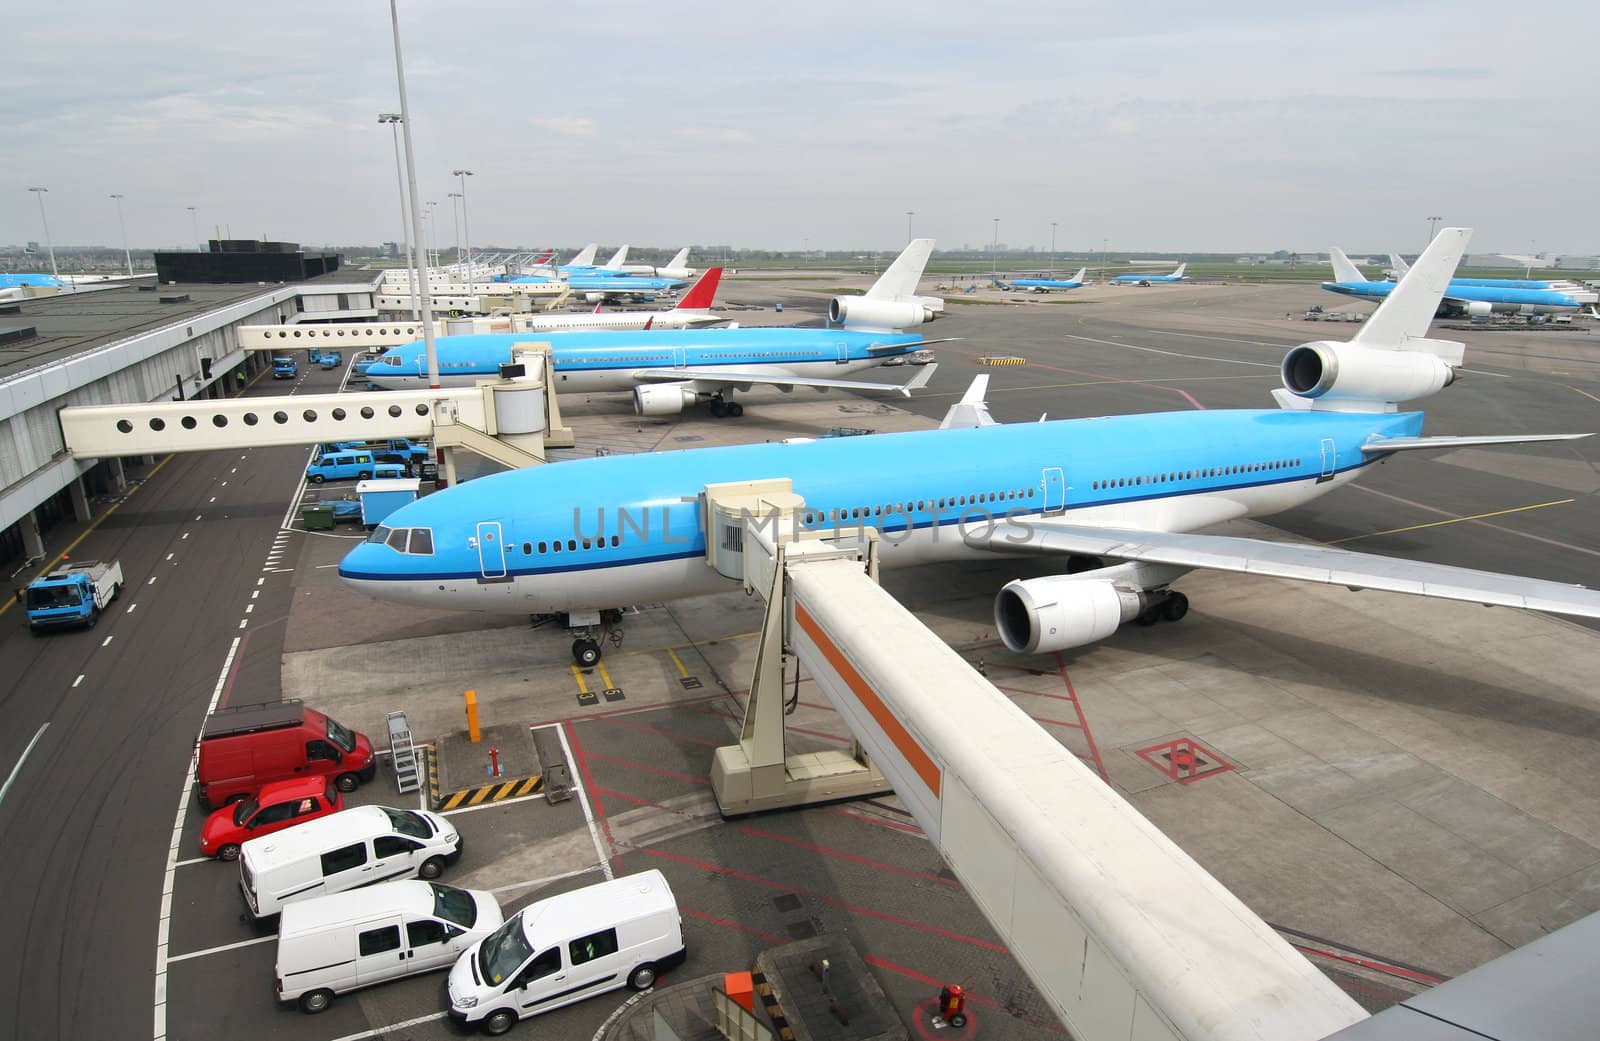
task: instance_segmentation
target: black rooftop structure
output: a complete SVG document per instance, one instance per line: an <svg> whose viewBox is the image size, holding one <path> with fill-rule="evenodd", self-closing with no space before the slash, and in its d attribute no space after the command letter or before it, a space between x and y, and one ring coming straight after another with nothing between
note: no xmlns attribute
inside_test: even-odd
<svg viewBox="0 0 1600 1041"><path fill-rule="evenodd" d="M154 257L159 283L218 283L297 282L338 270L342 258L336 253L306 252L298 243L245 240L214 240L209 241L209 251L155 252Z"/></svg>

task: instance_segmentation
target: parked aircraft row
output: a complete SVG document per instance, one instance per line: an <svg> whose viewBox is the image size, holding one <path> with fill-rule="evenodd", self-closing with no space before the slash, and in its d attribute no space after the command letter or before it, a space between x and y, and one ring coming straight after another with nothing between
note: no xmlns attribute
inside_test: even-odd
<svg viewBox="0 0 1600 1041"><path fill-rule="evenodd" d="M403 506L340 563L342 580L371 596L435 608L514 613L588 612L736 588L705 562L707 538L699 497L708 483L788 478L805 504L798 526L825 537L853 539L866 527L878 529L883 567L1033 553L1061 561L1061 574L1006 583L994 602L997 628L1008 647L1019 653L1048 653L1103 640L1125 622L1182 619L1189 602L1172 584L1192 569L1208 568L1600 618L1600 592L1572 585L1306 545L1197 534L1198 529L1239 518L1264 516L1301 506L1356 478L1368 467L1401 452L1584 437L1588 434L1424 436L1424 413L1400 407L1449 387L1464 359L1462 344L1428 338L1429 325L1471 235L1468 229L1444 229L1350 342L1309 342L1286 353L1275 409L1188 411L999 426L982 400L987 377L979 377L937 430L796 443L775 443L584 459L488 476ZM599 644L585 636L573 643L574 656L587 664L599 658ZM870 294L862 304L888 306Z"/></svg>
<svg viewBox="0 0 1600 1041"><path fill-rule="evenodd" d="M1560 291L1543 288L1527 288L1511 285L1483 285L1478 283L1491 280L1458 279L1451 277L1442 291L1438 306L1440 314L1481 317L1496 313L1532 315L1569 312L1596 301L1598 295L1589 291ZM1375 299L1385 298L1412 275L1408 274L1400 282L1369 281L1339 247L1332 247L1330 255L1336 281L1322 283L1322 288L1339 294Z"/></svg>
<svg viewBox="0 0 1600 1041"><path fill-rule="evenodd" d="M1470 286L1552 290L1563 292L1584 292L1588 289L1583 284L1569 279L1549 280L1462 277L1452 277L1451 286ZM1396 281L1410 269L1407 263L1400 255L1391 253L1389 256Z"/></svg>

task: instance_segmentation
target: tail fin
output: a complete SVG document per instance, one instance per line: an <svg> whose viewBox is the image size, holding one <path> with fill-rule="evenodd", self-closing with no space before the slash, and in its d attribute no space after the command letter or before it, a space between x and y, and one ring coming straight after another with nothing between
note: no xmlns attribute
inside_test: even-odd
<svg viewBox="0 0 1600 1041"><path fill-rule="evenodd" d="M1407 341L1426 339L1430 324L1444 295L1448 292L1450 281L1471 237L1471 229L1447 228L1442 230L1352 339L1352 343L1379 349L1407 349ZM1339 260L1354 269L1341 252L1334 248L1336 271Z"/></svg>
<svg viewBox="0 0 1600 1041"><path fill-rule="evenodd" d="M1329 252L1332 265L1334 270L1336 282L1345 283L1351 282L1355 283L1366 282L1366 278L1359 270L1338 247L1332 247Z"/></svg>
<svg viewBox="0 0 1600 1041"><path fill-rule="evenodd" d="M589 266L593 264L597 249L597 244L591 242L569 261L569 266Z"/></svg>
<svg viewBox="0 0 1600 1041"><path fill-rule="evenodd" d="M913 296L933 250L935 240L930 238L914 239L865 294L865 298L879 300L901 300Z"/></svg>
<svg viewBox="0 0 1600 1041"><path fill-rule="evenodd" d="M595 314L601 314L603 305L603 299L601 302L597 302L594 309L592 313Z"/></svg>
<svg viewBox="0 0 1600 1041"><path fill-rule="evenodd" d="M602 268L607 270L620 270L625 262L630 246L625 244L621 246Z"/></svg>
<svg viewBox="0 0 1600 1041"><path fill-rule="evenodd" d="M1170 277L1174 279L1182 279L1186 270L1187 264L1182 262Z"/></svg>
<svg viewBox="0 0 1600 1041"><path fill-rule="evenodd" d="M1071 278L1070 280L1075 282L1082 283L1085 279L1087 268L1082 266Z"/></svg>
<svg viewBox="0 0 1600 1041"><path fill-rule="evenodd" d="M680 269L686 267L689 250L686 246L678 251L665 266L667 269Z"/></svg>
<svg viewBox="0 0 1600 1041"><path fill-rule="evenodd" d="M1390 253L1389 259L1397 281L1404 276L1409 270L1409 266L1399 254Z"/></svg>
<svg viewBox="0 0 1600 1041"><path fill-rule="evenodd" d="M723 271L722 267L713 267L706 270L689 290L676 303L674 310L708 310L712 305Z"/></svg>

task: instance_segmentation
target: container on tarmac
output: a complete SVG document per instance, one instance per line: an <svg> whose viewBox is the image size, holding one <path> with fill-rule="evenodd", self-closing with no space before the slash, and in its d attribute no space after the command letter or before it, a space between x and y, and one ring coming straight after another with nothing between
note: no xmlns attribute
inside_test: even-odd
<svg viewBox="0 0 1600 1041"><path fill-rule="evenodd" d="M124 580L120 561L82 561L58 568L35 580L18 593L24 604L30 628L37 634L47 629L73 627L93 627L102 611L119 596Z"/></svg>
<svg viewBox="0 0 1600 1041"><path fill-rule="evenodd" d="M359 481L356 486L356 491L360 499L362 523L369 527L376 527L390 514L401 507L415 501L420 487L420 480L415 478L379 479Z"/></svg>
<svg viewBox="0 0 1600 1041"><path fill-rule="evenodd" d="M267 783L311 776L331 776L340 790L347 792L374 778L377 766L370 740L295 699L219 710L208 717L202 731L197 760L195 790L201 806L207 809L257 793Z"/></svg>

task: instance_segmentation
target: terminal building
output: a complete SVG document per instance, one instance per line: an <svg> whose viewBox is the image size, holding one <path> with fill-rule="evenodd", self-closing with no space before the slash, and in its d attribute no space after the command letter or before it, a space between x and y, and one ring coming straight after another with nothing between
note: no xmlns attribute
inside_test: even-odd
<svg viewBox="0 0 1600 1041"><path fill-rule="evenodd" d="M211 253L157 254L158 275L0 303L0 567L17 582L27 565L51 552L50 530L64 521L89 521L94 497L119 495L127 485L122 459L77 459L67 452L57 412L65 406L160 402L235 395L271 362L263 352L240 348L237 329L244 325L375 319L376 273L348 280L338 275L339 257L305 253L293 244L247 243L250 247L287 247L268 249L232 249L238 243L213 241Z"/></svg>

